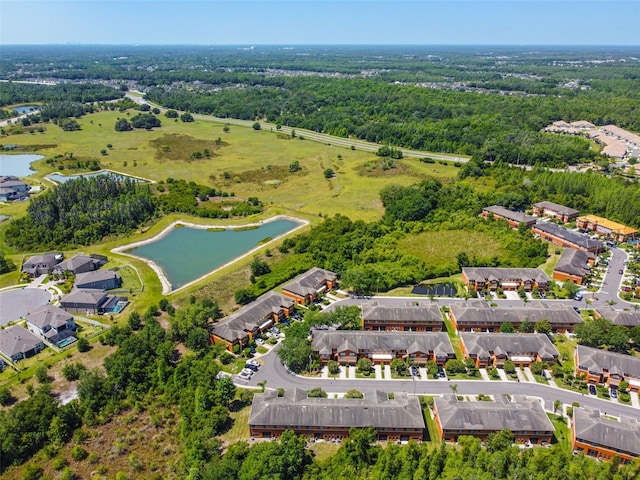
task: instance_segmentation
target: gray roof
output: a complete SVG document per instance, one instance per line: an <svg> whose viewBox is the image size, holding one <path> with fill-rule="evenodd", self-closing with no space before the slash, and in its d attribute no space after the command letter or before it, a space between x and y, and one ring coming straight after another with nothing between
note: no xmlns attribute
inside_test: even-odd
<svg viewBox="0 0 640 480"><path fill-rule="evenodd" d="M377 302L364 303L362 306L362 318L365 320L388 321L392 322L403 321L444 322L439 307L430 303L422 302L408 301L405 305L397 306L381 305Z"/></svg>
<svg viewBox="0 0 640 480"><path fill-rule="evenodd" d="M5 188L9 188L13 189L16 187L26 187L27 185L26 183L20 180L14 176L0 176L0 187Z"/></svg>
<svg viewBox="0 0 640 480"><path fill-rule="evenodd" d="M498 308L490 307L486 302L475 302L469 305L451 305L450 309L454 316L458 324L481 324L484 322L488 324L500 324L504 322L516 323L520 323L526 319L530 322L534 323L543 319L547 319L552 325L571 325L583 322L582 317L572 308L568 306L551 304L538 302L530 302L527 306L519 307L506 307Z"/></svg>
<svg viewBox="0 0 640 480"><path fill-rule="evenodd" d="M554 271L582 277L586 276L590 271L590 264L588 263L588 259L593 257L593 255L581 250L569 249L565 249L561 255L554 269Z"/></svg>
<svg viewBox="0 0 640 480"><path fill-rule="evenodd" d="M539 283L550 283L550 279L545 272L538 268L505 268L483 267L464 267L462 270L468 279L476 282L480 281L484 282L494 280L501 282L512 280L534 280Z"/></svg>
<svg viewBox="0 0 640 480"><path fill-rule="evenodd" d="M79 269L88 264L95 264L97 268L102 262L99 260L86 255L78 254L73 257L58 264L55 269L60 271L64 271L68 270L74 272Z"/></svg>
<svg viewBox="0 0 640 480"><path fill-rule="evenodd" d="M118 274L111 270L96 270L83 273L76 274L75 284L80 287L81 285L96 282L100 282L108 280L120 278Z"/></svg>
<svg viewBox="0 0 640 480"><path fill-rule="evenodd" d="M640 456L640 423L634 418L628 417L624 417L619 421L607 418L601 416L599 411L582 407L578 408L574 408L573 417L576 439L585 442L597 444L615 450L628 453L636 456Z"/></svg>
<svg viewBox="0 0 640 480"><path fill-rule="evenodd" d="M24 262L23 266L43 264L51 264L57 261L57 256L62 257L62 253L58 252L52 252L39 255L35 255L31 257Z"/></svg>
<svg viewBox="0 0 640 480"><path fill-rule="evenodd" d="M4 329L0 330L0 352L1 352L10 358L15 355L27 352L33 349L38 345L43 343L42 340L32 333L21 326L15 325Z"/></svg>
<svg viewBox="0 0 640 480"><path fill-rule="evenodd" d="M441 356L454 355L454 350L447 333L431 332L387 332L365 331L351 331L339 330L337 331L314 331L312 342L312 349L317 352L330 352L334 350L338 352L346 350L357 352L363 350L367 350L371 353L382 352L405 351L409 354L416 352L428 353L433 352Z"/></svg>
<svg viewBox="0 0 640 480"><path fill-rule="evenodd" d="M63 297L60 301L62 305L72 303L81 304L98 305L108 296L103 290L95 289L79 289L73 291L67 295Z"/></svg>
<svg viewBox="0 0 640 480"><path fill-rule="evenodd" d="M283 290L285 290L301 296L312 295L316 293L319 287L323 285L327 281L335 282L338 274L316 267L315 267L297 277L291 282L283 286Z"/></svg>
<svg viewBox="0 0 640 480"><path fill-rule="evenodd" d="M389 399L386 392L377 392L362 399L307 398L307 391L295 389L286 391L283 397L278 397L275 389L254 396L249 419L249 426L274 425L285 427L307 426L314 427L340 427L344 428L357 427L392 428L414 428L425 429L425 424L418 397L410 397L405 393L395 393L394 399Z"/></svg>
<svg viewBox="0 0 640 480"><path fill-rule="evenodd" d="M548 201L542 201L537 203L533 204L533 207L544 210L545 209L552 210L564 215L569 216L573 216L578 215L579 211L575 209Z"/></svg>
<svg viewBox="0 0 640 480"><path fill-rule="evenodd" d="M527 223L525 224L535 223L536 219L535 217L527 215L524 213L510 210L502 206L496 205L491 205L493 206L485 207L483 210L504 218L521 223Z"/></svg>
<svg viewBox="0 0 640 480"><path fill-rule="evenodd" d="M626 378L629 377L640 379L640 358L629 355L621 354L584 346L579 344L576 349L577 357L576 367L591 372L600 373L605 370L609 372L616 370Z"/></svg>
<svg viewBox="0 0 640 480"><path fill-rule="evenodd" d="M34 310L26 314L25 318L27 322L35 326L41 330L48 326L56 329L65 325L69 319L73 319L73 316L68 313L64 310L54 305L43 305L38 307Z"/></svg>
<svg viewBox="0 0 640 480"><path fill-rule="evenodd" d="M616 310L611 307L607 306L605 307L600 307L595 310L597 314L606 319L611 321L615 325L620 325L628 327L632 327L640 325L640 311L636 311Z"/></svg>
<svg viewBox="0 0 640 480"><path fill-rule="evenodd" d="M504 396L497 396L495 401L459 401L455 394L446 394L441 398L435 398L435 404L442 428L448 431L461 431L492 432L507 429L516 432L522 431L553 432L554 428L538 400L533 398L520 395L512 395L510 401Z"/></svg>
<svg viewBox="0 0 640 480"><path fill-rule="evenodd" d="M270 314L277 313L284 308L293 308L293 300L283 295L273 292L269 292L259 298L255 301L243 307L214 325L211 329L212 333L220 337L232 342L236 340L246 338L248 331L252 331L262 323Z"/></svg>
<svg viewBox="0 0 640 480"><path fill-rule="evenodd" d="M489 358L491 353L497 353L498 348L508 356L520 356L524 354L529 354L538 353L543 360L550 360L557 359L559 353L547 336L543 334L527 333L469 333L461 332L460 336L469 355L473 357L485 358Z"/></svg>
<svg viewBox="0 0 640 480"><path fill-rule="evenodd" d="M548 234L559 238L567 242L588 250L593 249L600 251L604 250L604 244L600 241L562 227L550 222L541 222L536 223L535 228Z"/></svg>

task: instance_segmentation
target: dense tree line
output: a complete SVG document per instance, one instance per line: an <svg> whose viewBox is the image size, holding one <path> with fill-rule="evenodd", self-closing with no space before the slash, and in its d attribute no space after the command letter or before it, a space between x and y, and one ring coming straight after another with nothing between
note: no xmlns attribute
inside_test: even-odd
<svg viewBox="0 0 640 480"><path fill-rule="evenodd" d="M28 84L9 82L2 82L0 85L0 106L34 102L50 103L61 102L77 102L81 103L111 100L121 98L124 94L122 91L108 86L97 84L64 84L52 85Z"/></svg>
<svg viewBox="0 0 640 480"><path fill-rule="evenodd" d="M130 179L123 179L110 175L102 175L89 178L82 177L60 185L42 195L32 199L27 209L27 215L10 221L6 233L8 244L23 250L35 250L68 248L77 245L87 245L98 241L109 235L122 234L133 230L151 218L155 211L155 202L148 186L142 186Z"/></svg>

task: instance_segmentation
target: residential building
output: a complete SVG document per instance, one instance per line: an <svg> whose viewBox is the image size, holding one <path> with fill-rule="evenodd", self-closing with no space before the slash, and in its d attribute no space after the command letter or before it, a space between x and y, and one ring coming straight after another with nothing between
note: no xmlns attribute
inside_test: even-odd
<svg viewBox="0 0 640 480"><path fill-rule="evenodd" d="M127 297L109 295L101 289L77 289L61 298L60 305L66 312L81 314L93 314L120 313L128 302Z"/></svg>
<svg viewBox="0 0 640 480"><path fill-rule="evenodd" d="M386 392L378 391L361 399L308 398L306 391L298 389L286 390L281 398L275 390L268 390L263 393L254 395L249 420L250 436L257 438L278 438L286 429L307 437L329 440L348 438L350 428L361 428L374 427L378 441L421 441L424 435L425 423L418 397L410 397L405 393L395 393L391 400Z"/></svg>
<svg viewBox="0 0 640 480"><path fill-rule="evenodd" d="M360 358L369 358L374 364L389 365L393 359L411 360L415 365L425 365L427 361L432 360L442 366L449 359L455 358L454 350L447 333L348 331L344 330L326 331L315 330L313 334L312 347L314 354L318 356L322 364L326 364L329 360L334 360L343 365L355 365Z"/></svg>
<svg viewBox="0 0 640 480"><path fill-rule="evenodd" d="M517 367L530 367L533 362L544 362L548 364L557 363L559 353L546 334L526 333L515 333L511 334L505 333L460 333L462 351L466 358L472 358L478 368L502 368L506 360L511 360Z"/></svg>
<svg viewBox="0 0 640 480"><path fill-rule="evenodd" d="M122 285L122 279L117 273L111 270L96 270L77 274L75 280L75 287L81 289L95 289L108 290L118 288Z"/></svg>
<svg viewBox="0 0 640 480"><path fill-rule="evenodd" d="M74 335L76 327L73 316L61 308L53 305L43 305L28 313L25 317L28 330L54 344L58 345Z"/></svg>
<svg viewBox="0 0 640 480"><path fill-rule="evenodd" d="M439 332L443 331L444 322L440 309L431 302L407 301L405 305L396 306L392 305L379 304L379 302L370 302L362 305L362 329L372 331L406 331L429 332Z"/></svg>
<svg viewBox="0 0 640 480"><path fill-rule="evenodd" d="M607 306L596 308L595 311L595 316L598 318L604 318L611 321L615 325L619 325L631 328L640 325L640 311L617 310Z"/></svg>
<svg viewBox="0 0 640 480"><path fill-rule="evenodd" d="M504 219L509 223L510 227L516 229L520 227L520 225L525 225L528 229L536 223L536 218L532 216L527 215L522 212L513 211L498 205L492 205L494 206L485 207L482 212L482 216L485 218Z"/></svg>
<svg viewBox="0 0 640 480"><path fill-rule="evenodd" d="M499 289L516 291L522 286L527 292L537 288L541 291L546 291L550 284L551 280L540 268L504 268L482 267L464 267L462 270L462 279L468 290L474 290L479 291L487 289L493 291Z"/></svg>
<svg viewBox="0 0 640 480"><path fill-rule="evenodd" d="M463 401L453 394L446 394L441 398L436 397L434 401L434 414L437 428L441 438L445 441L456 442L461 435L470 435L485 440L492 433L507 429L513 432L516 443L523 444L539 445L550 444L555 430L551 422L537 399L520 395L502 396L496 396L494 401Z"/></svg>
<svg viewBox="0 0 640 480"><path fill-rule="evenodd" d="M614 125L606 125L601 128L604 132L615 137L620 140L625 142L629 144L635 148L640 148L640 135L630 132Z"/></svg>
<svg viewBox="0 0 640 480"><path fill-rule="evenodd" d="M531 302L522 307L512 307L506 308L492 307L485 302L479 301L474 301L456 305L451 305L449 310L448 315L455 329L460 332L498 332L502 323L511 323L517 331L525 320L532 324L542 320L548 320L552 327L554 333L560 333L573 332L576 325L583 322L582 317L572 308L568 306L536 302Z"/></svg>
<svg viewBox="0 0 640 480"><path fill-rule="evenodd" d="M636 392L640 392L640 358L629 355L611 352L604 350L578 345L575 354L575 373L576 377L583 374L589 384L603 384L609 387L617 388L622 380L628 383L630 391Z"/></svg>
<svg viewBox="0 0 640 480"><path fill-rule="evenodd" d="M602 416L598 410L580 407L573 409L573 414L571 430L573 450L603 460L610 460L616 457L620 458L622 463L629 463L640 456L640 424L636 418L623 417L619 420Z"/></svg>
<svg viewBox="0 0 640 480"><path fill-rule="evenodd" d="M35 255L26 260L22 266L22 272L29 274L32 277L37 277L44 274L48 274L52 272L54 267L64 259L63 254L59 252L51 252L41 255Z"/></svg>
<svg viewBox="0 0 640 480"><path fill-rule="evenodd" d="M294 300L275 292L269 292L213 325L210 330L210 334L212 343L224 342L230 350L237 344L243 347L251 339L264 332L276 323L290 316L294 311Z"/></svg>
<svg viewBox="0 0 640 480"><path fill-rule="evenodd" d="M577 121L571 122L571 126L575 127L575 128L588 130L597 128L595 126L595 125L589 122L582 120Z"/></svg>
<svg viewBox="0 0 640 480"><path fill-rule="evenodd" d="M14 176L0 176L0 201L6 202L26 198L30 189L29 185Z"/></svg>
<svg viewBox="0 0 640 480"><path fill-rule="evenodd" d="M550 242L561 247L575 249L597 254L605 251L605 246L601 241L579 233L574 231L568 230L551 222L538 222L532 229L532 233L539 236L540 239Z"/></svg>
<svg viewBox="0 0 640 480"><path fill-rule="evenodd" d="M93 255L89 256L78 254L56 265L53 270L57 272L71 271L75 275L92 271L97 270L107 262L107 257L100 255Z"/></svg>
<svg viewBox="0 0 640 480"><path fill-rule="evenodd" d="M548 217L556 219L566 223L570 222L576 219L579 214L578 210L548 201L544 201L533 204L533 212L535 215Z"/></svg>
<svg viewBox="0 0 640 480"><path fill-rule="evenodd" d="M282 287L283 295L293 298L297 304L304 305L317 300L318 296L327 290L331 290L335 288L337 283L337 274L320 268L314 267L296 278L291 282Z"/></svg>
<svg viewBox="0 0 640 480"><path fill-rule="evenodd" d="M0 352L12 361L16 362L22 359L32 357L45 347L44 342L34 334L19 325L15 325L0 330Z"/></svg>
<svg viewBox="0 0 640 480"><path fill-rule="evenodd" d="M580 250L566 249L561 255L553 271L552 279L565 282L569 281L581 286L585 281L590 272L595 259L595 255Z"/></svg>
<svg viewBox="0 0 640 480"><path fill-rule="evenodd" d="M578 228L596 232L597 234L605 237L617 242L624 242L635 239L638 233L637 230L622 224L600 217L594 215L578 216L576 224Z"/></svg>

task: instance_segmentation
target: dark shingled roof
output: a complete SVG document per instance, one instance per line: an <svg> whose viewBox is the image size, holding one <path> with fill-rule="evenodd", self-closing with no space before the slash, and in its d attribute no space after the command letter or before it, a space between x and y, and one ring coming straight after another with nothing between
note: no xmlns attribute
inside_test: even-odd
<svg viewBox="0 0 640 480"><path fill-rule="evenodd" d="M588 262L588 258L593 258L593 254L588 253L580 250L570 249L565 249L561 255L554 269L554 271L576 276L583 277L587 275L590 271L590 265Z"/></svg>
<svg viewBox="0 0 640 480"><path fill-rule="evenodd" d="M608 306L597 308L595 311L602 317L611 321L615 325L620 325L628 327L632 327L640 325L640 311L632 311L616 310Z"/></svg>
<svg viewBox="0 0 640 480"><path fill-rule="evenodd" d="M520 323L526 319L530 322L533 323L546 318L553 325L571 325L583 322L582 318L572 307L561 305L555 305L538 302L530 302L527 306L506 308L494 308L483 302L474 302L469 305L451 305L450 309L458 324L475 324L484 322L490 324L499 324L505 322L516 323Z"/></svg>
<svg viewBox="0 0 640 480"><path fill-rule="evenodd" d="M100 305L108 295L103 290L97 289L79 289L74 291L63 297L60 301L63 306L72 303L81 304Z"/></svg>
<svg viewBox="0 0 640 480"><path fill-rule="evenodd" d="M82 288L82 286L96 282L100 282L108 280L120 278L118 274L111 270L96 270L77 274L75 280L75 284L78 288Z"/></svg>
<svg viewBox="0 0 640 480"><path fill-rule="evenodd" d="M537 353L545 360L551 361L558 358L559 353L547 336L543 334L527 333L471 333L461 332L460 336L470 356L477 356L480 358L489 358L491 352L496 352L498 348L505 354L509 356L521 356L527 354Z"/></svg>
<svg viewBox="0 0 640 480"><path fill-rule="evenodd" d="M353 427L400 428L425 429L425 424L418 397L410 397L405 393L395 393L394 398L390 400L386 392L378 392L363 399L347 399L307 398L307 391L296 389L286 391L284 397L278 397L275 389L254 396L249 419L249 426L276 425L284 428L297 426L324 427L339 427L348 428Z"/></svg>
<svg viewBox="0 0 640 480"><path fill-rule="evenodd" d="M29 351L33 349L39 344L43 343L42 340L32 333L21 326L15 325L4 329L0 329L0 352L1 352L10 358L15 355Z"/></svg>
<svg viewBox="0 0 640 480"><path fill-rule="evenodd" d="M526 431L553 432L554 428L538 400L533 398L520 395L512 395L510 402L505 396L497 396L495 401L459 401L455 394L446 394L441 398L435 398L435 404L443 430L452 431L460 430L465 431L473 430L477 432L492 432L507 429L514 431Z"/></svg>
<svg viewBox="0 0 640 480"><path fill-rule="evenodd" d="M277 313L284 308L288 309L293 308L293 300L283 295L273 292L269 292L253 302L238 310L224 319L217 323L211 328L211 332L219 337L231 342L247 337L247 331L252 331L262 323L273 313Z"/></svg>
<svg viewBox="0 0 640 480"><path fill-rule="evenodd" d="M576 439L583 442L595 444L630 454L636 456L640 456L640 423L634 418L628 417L624 417L619 421L607 418L601 416L599 411L581 407L579 408L574 408L573 417Z"/></svg>
<svg viewBox="0 0 640 480"><path fill-rule="evenodd" d="M544 271L538 268L505 268L483 267L464 267L463 272L468 279L476 282L481 281L488 281L495 280L502 282L512 280L534 280L539 283L548 283L551 281Z"/></svg>
<svg viewBox="0 0 640 480"><path fill-rule="evenodd" d="M430 303L422 302L408 301L405 305L397 306L381 305L377 302L364 303L362 306L362 317L364 320L387 321L395 322L405 320L407 321L444 322L439 307Z"/></svg>
<svg viewBox="0 0 640 480"><path fill-rule="evenodd" d="M361 350L368 350L371 354L380 352L405 351L409 354L416 352L428 353L433 352L440 356L454 355L454 350L447 333L433 332L387 332L365 331L350 331L340 330L338 331L315 331L312 341L312 349L317 352L330 352L334 350L339 352L346 350L357 352Z"/></svg>
<svg viewBox="0 0 640 480"><path fill-rule="evenodd" d="M62 262L55 266L55 271L65 271L69 270L75 273L78 270L88 264L93 264L95 269L96 268L102 265L106 262L94 257L78 254L71 258Z"/></svg>
<svg viewBox="0 0 640 480"><path fill-rule="evenodd" d="M603 251L605 245L600 241L570 230L569 230L550 222L543 222L541 221L536 223L534 228L559 238L567 242L588 250L595 249L599 251Z"/></svg>
<svg viewBox="0 0 640 480"><path fill-rule="evenodd" d="M69 319L73 319L73 316L57 306L51 305L43 305L26 314L25 318L27 322L41 329L43 329L48 326L56 329L65 325Z"/></svg>
<svg viewBox="0 0 640 480"><path fill-rule="evenodd" d="M567 216L572 216L576 215L580 212L575 209L548 201L542 201L534 204L533 203L533 207L537 208L542 210L547 209L554 211Z"/></svg>
<svg viewBox="0 0 640 480"><path fill-rule="evenodd" d="M530 223L535 223L536 219L535 217L527 215L524 213L510 210L502 206L496 205L491 205L493 206L485 207L483 210L504 218L521 223L532 224Z"/></svg>
<svg viewBox="0 0 640 480"><path fill-rule="evenodd" d="M640 379L640 358L628 355L606 351L581 345L577 345L577 367L583 370L587 370L591 372L600 373L606 370L610 372L615 369L625 377L631 377Z"/></svg>
<svg viewBox="0 0 640 480"><path fill-rule="evenodd" d="M315 267L297 277L291 282L283 286L283 290L290 292L303 297L307 295L312 295L316 293L318 288L327 281L335 282L337 275L329 271Z"/></svg>

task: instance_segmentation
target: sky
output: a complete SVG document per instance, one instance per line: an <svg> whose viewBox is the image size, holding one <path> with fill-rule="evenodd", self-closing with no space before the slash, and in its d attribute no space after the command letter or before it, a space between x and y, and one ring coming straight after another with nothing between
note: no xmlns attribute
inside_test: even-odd
<svg viewBox="0 0 640 480"><path fill-rule="evenodd" d="M0 0L0 45L18 44L145 44L264 45L384 45L640 45L640 0L446 0L345 0L339 1L317 0L231 0L106 0L61 1L57 0Z"/></svg>

